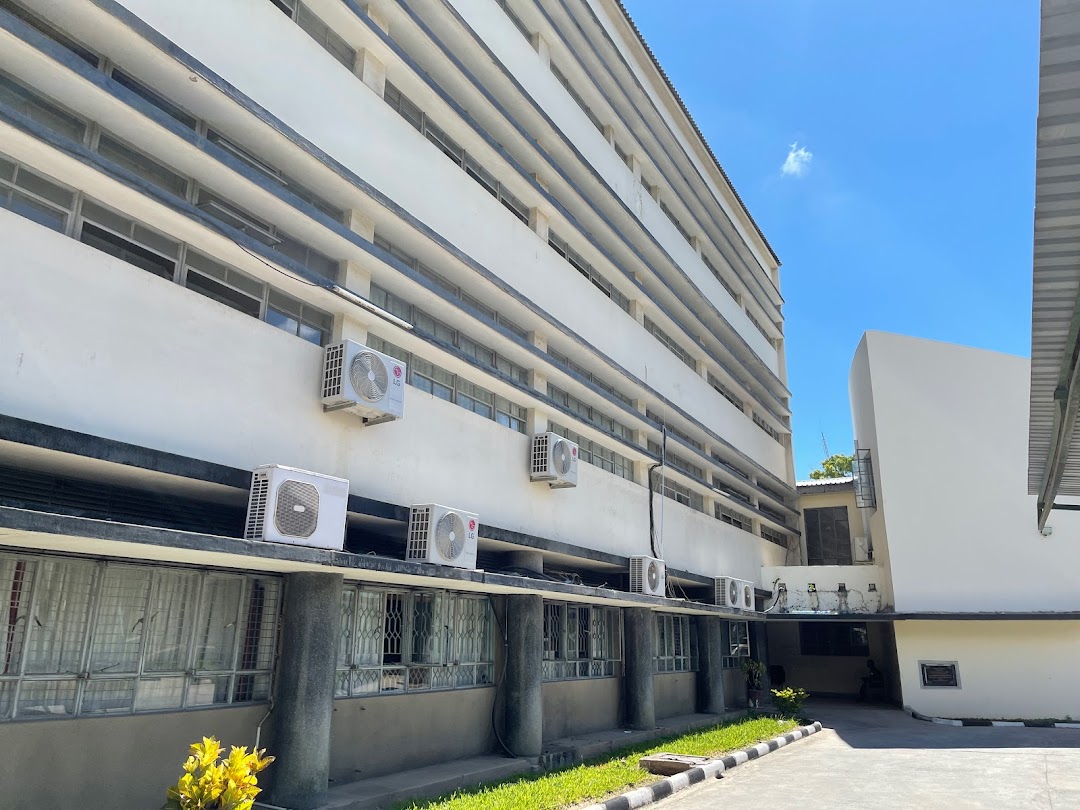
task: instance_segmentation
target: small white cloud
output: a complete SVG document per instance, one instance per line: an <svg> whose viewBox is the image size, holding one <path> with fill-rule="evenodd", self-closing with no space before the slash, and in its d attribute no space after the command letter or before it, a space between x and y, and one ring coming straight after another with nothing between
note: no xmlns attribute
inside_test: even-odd
<svg viewBox="0 0 1080 810"><path fill-rule="evenodd" d="M791 145L785 160L781 168L781 173L785 176L802 177L808 170L814 154L804 147L799 147L797 142Z"/></svg>

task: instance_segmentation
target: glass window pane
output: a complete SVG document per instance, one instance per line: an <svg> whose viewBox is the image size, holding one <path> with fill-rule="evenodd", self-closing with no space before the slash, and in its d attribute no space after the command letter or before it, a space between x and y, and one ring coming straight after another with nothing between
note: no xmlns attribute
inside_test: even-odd
<svg viewBox="0 0 1080 810"><path fill-rule="evenodd" d="M66 230L67 213L54 208L16 190L12 190L5 194L5 190L0 186L0 207L6 208L34 222L62 233Z"/></svg>
<svg viewBox="0 0 1080 810"><path fill-rule="evenodd" d="M140 711L174 709L180 708L183 699L184 689L186 679L182 677L144 677L138 683L134 709Z"/></svg>
<svg viewBox="0 0 1080 810"><path fill-rule="evenodd" d="M257 299L214 280L195 272L188 272L186 286L190 289L238 311L257 318L260 314L261 304L261 298Z"/></svg>
<svg viewBox="0 0 1080 810"><path fill-rule="evenodd" d="M57 106L5 74L0 73L0 102L10 105L19 112L52 131L81 143L85 135L86 125L82 120Z"/></svg>
<svg viewBox="0 0 1080 810"><path fill-rule="evenodd" d="M238 659L236 665L238 670L268 669L272 666L274 646L276 640L280 589L280 580L269 578L247 579L241 621L241 633Z"/></svg>
<svg viewBox="0 0 1080 810"><path fill-rule="evenodd" d="M137 671L141 644L145 628L147 600L150 584L150 569L123 565L108 565L105 570L99 590L91 648L90 672L112 674Z"/></svg>
<svg viewBox="0 0 1080 810"><path fill-rule="evenodd" d="M80 710L80 714L103 714L126 713L131 712L134 702L136 680L132 679L111 679L90 680L85 687Z"/></svg>
<svg viewBox="0 0 1080 810"><path fill-rule="evenodd" d="M43 719L70 716L74 714L78 680L25 680L20 685L16 716L20 719Z"/></svg>
<svg viewBox="0 0 1080 810"><path fill-rule="evenodd" d="M6 610L0 611L0 675L13 675L19 672L29 617L29 612L31 585L37 564L32 560L9 556L0 558L0 605L6 606ZM0 717L5 713L0 707Z"/></svg>
<svg viewBox="0 0 1080 810"><path fill-rule="evenodd" d="M195 663L196 670L205 671L223 670L232 668L234 657L238 613L244 580L238 577L210 576L206 581L202 596L201 613L197 627Z"/></svg>
<svg viewBox="0 0 1080 810"><path fill-rule="evenodd" d="M294 335L298 334L299 322L295 318L268 306L265 319L267 323Z"/></svg>
<svg viewBox="0 0 1080 810"><path fill-rule="evenodd" d="M27 650L26 672L36 674L76 674L82 672L82 663L89 613L90 598L97 568L94 562L45 559L38 563L34 598L35 604L30 624L30 634Z"/></svg>
<svg viewBox="0 0 1080 810"><path fill-rule="evenodd" d="M195 572L159 571L156 575L148 613L148 622L144 672L181 672L187 669L192 634L196 619L198 591L201 575Z"/></svg>
<svg viewBox="0 0 1080 810"><path fill-rule="evenodd" d="M88 245L156 275L172 280L175 272L175 262L146 249L130 241L87 222L83 226L80 241Z"/></svg>
<svg viewBox="0 0 1080 810"><path fill-rule="evenodd" d="M198 677L192 678L187 690L187 706L192 707L229 703L231 676L225 675L224 676ZM173 699L179 699L179 695L176 695Z"/></svg>
<svg viewBox="0 0 1080 810"><path fill-rule="evenodd" d="M97 151L103 156L157 186L178 196L184 196L187 186L187 179L176 173L150 157L103 133L100 137Z"/></svg>

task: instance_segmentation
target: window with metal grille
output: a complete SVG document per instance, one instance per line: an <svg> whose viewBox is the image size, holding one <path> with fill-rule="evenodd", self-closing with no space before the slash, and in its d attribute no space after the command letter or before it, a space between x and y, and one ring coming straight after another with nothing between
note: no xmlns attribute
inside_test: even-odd
<svg viewBox="0 0 1080 810"><path fill-rule="evenodd" d="M712 484L713 488L729 496L737 499L751 506L752 502L751 496L737 489L718 478L714 475L712 479Z"/></svg>
<svg viewBox="0 0 1080 810"><path fill-rule="evenodd" d="M487 597L432 590L388 590L349 585L343 590L341 627L335 695L343 697L449 689L492 685L494 676L493 618Z"/></svg>
<svg viewBox="0 0 1080 810"><path fill-rule="evenodd" d="M616 665L620 658L621 615L619 609L580 604L544 601L544 609L542 678L547 681L587 678L613 677L616 673Z"/></svg>
<svg viewBox="0 0 1080 810"><path fill-rule="evenodd" d="M656 672L661 673L698 671L698 662L696 628L688 616L657 613L656 618Z"/></svg>
<svg viewBox="0 0 1080 810"><path fill-rule="evenodd" d="M631 460L588 439L583 436L556 423L549 423L548 429L553 432L578 444L579 448L579 459L628 480L634 481L633 464Z"/></svg>
<svg viewBox="0 0 1080 810"><path fill-rule="evenodd" d="M744 401L719 379L710 372L708 375L708 381L711 387L712 387L740 411L744 411L745 407Z"/></svg>
<svg viewBox="0 0 1080 810"><path fill-rule="evenodd" d="M669 466L700 479L705 479L705 470L686 459L674 453L669 449L665 452L661 444L653 441L648 441L648 448L653 454L664 459L665 463Z"/></svg>
<svg viewBox="0 0 1080 810"><path fill-rule="evenodd" d="M658 470L652 473L653 486L655 490L661 492L664 496L698 511L704 511L704 502L703 495L663 475Z"/></svg>
<svg viewBox="0 0 1080 810"><path fill-rule="evenodd" d="M857 508L876 508L877 504L876 497L876 490L871 453L868 448L860 448L856 445L852 464L853 484Z"/></svg>
<svg viewBox="0 0 1080 810"><path fill-rule="evenodd" d="M476 158L469 154L441 128L432 122L428 115L413 103L397 88L387 81L384 92L384 100L444 154L461 168L519 220L528 226L529 219L529 208L502 184L497 178L484 168Z"/></svg>
<svg viewBox="0 0 1080 810"><path fill-rule="evenodd" d="M745 309L746 316L759 332L769 340L770 344L772 343L773 339L765 327L749 309Z"/></svg>
<svg viewBox="0 0 1080 810"><path fill-rule="evenodd" d="M760 528L761 537L771 542L784 548L787 548L789 536L763 525Z"/></svg>
<svg viewBox="0 0 1080 810"><path fill-rule="evenodd" d="M527 408L514 403L429 362L373 334L369 334L367 341L369 347L402 361L408 368L406 382L437 397L456 404L518 432L525 433Z"/></svg>
<svg viewBox="0 0 1080 810"><path fill-rule="evenodd" d="M715 517L723 522L745 531L750 531L752 526L750 517L718 503L715 506Z"/></svg>
<svg viewBox="0 0 1080 810"><path fill-rule="evenodd" d="M7 605L0 623L0 720L28 720L161 710L262 701L269 698L282 582L276 577L231 574L27 554L0 553L0 603Z"/></svg>
<svg viewBox="0 0 1080 810"><path fill-rule="evenodd" d="M669 335L647 316L644 316L644 326L647 331L655 337L667 348L689 367L696 370L696 363L692 355L680 346L677 341Z"/></svg>
<svg viewBox="0 0 1080 810"><path fill-rule="evenodd" d="M704 444L677 426L672 424L663 416L649 407L646 412L647 417L657 423L666 428L668 434L678 437L682 441L698 450L704 451Z"/></svg>
<svg viewBox="0 0 1080 810"><path fill-rule="evenodd" d="M757 412L753 412L752 417L754 424L780 444L784 444L784 438L782 434L774 428L762 417Z"/></svg>
<svg viewBox="0 0 1080 810"><path fill-rule="evenodd" d="M603 381L595 375L566 356L549 346L547 350L548 356L555 362L588 381L598 388L611 395L628 405L633 406L633 398L622 393Z"/></svg>
<svg viewBox="0 0 1080 810"><path fill-rule="evenodd" d="M691 236L671 209L660 199L659 206L663 212L687 242L691 242Z"/></svg>
<svg viewBox="0 0 1080 810"><path fill-rule="evenodd" d="M848 510L846 506L810 508L804 510L804 517L806 537L807 561L809 565L852 565L851 537Z"/></svg>
<svg viewBox="0 0 1080 810"><path fill-rule="evenodd" d="M604 132L604 125L567 78L559 69L554 62L549 62L550 69L557 82L564 87L570 96L586 115L592 124L602 133Z"/></svg>
<svg viewBox="0 0 1080 810"><path fill-rule="evenodd" d="M561 237L553 231L549 231L548 245L575 269L591 282L599 290L625 311L630 312L630 300L616 287L612 284Z"/></svg>
<svg viewBox="0 0 1080 810"><path fill-rule="evenodd" d="M748 622L744 621L723 621L722 626L722 650L726 651L722 658L722 668L729 669L740 669L742 661L750 657L750 646Z"/></svg>
<svg viewBox="0 0 1080 810"><path fill-rule="evenodd" d="M13 161L0 158L0 206L44 226L62 233L66 231L75 207L75 193Z"/></svg>
<svg viewBox="0 0 1080 810"><path fill-rule="evenodd" d="M704 264L721 284L727 292L734 300L739 301L739 297L736 291L724 278L713 262L709 259L707 255L703 253L701 257Z"/></svg>

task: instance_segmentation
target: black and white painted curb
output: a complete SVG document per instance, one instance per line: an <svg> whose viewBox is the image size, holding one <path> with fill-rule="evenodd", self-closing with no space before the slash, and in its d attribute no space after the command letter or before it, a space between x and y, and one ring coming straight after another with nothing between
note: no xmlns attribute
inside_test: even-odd
<svg viewBox="0 0 1080 810"><path fill-rule="evenodd" d="M750 760L757 759L791 743L820 731L822 727L820 721L798 728L791 732L735 753L650 784L638 789L587 807L582 810L629 810L651 804L690 786L718 776L722 773Z"/></svg>
<svg viewBox="0 0 1080 810"><path fill-rule="evenodd" d="M952 719L926 716L905 705L904 710L914 718L920 720L940 725L955 726L990 727L1012 727L1063 728L1080 729L1080 722L1058 722L1039 720L1017 721L990 720L984 719Z"/></svg>

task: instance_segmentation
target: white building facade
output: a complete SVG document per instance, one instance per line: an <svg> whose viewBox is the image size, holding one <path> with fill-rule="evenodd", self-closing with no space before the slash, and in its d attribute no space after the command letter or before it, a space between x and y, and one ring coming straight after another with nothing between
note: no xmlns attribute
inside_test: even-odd
<svg viewBox="0 0 1080 810"><path fill-rule="evenodd" d="M1080 517L1065 498L1041 533L1033 517L1037 495L1027 495L1026 476L1029 361L1020 357L891 334L867 332L855 353L849 380L857 458L848 515L853 553L839 565L763 570L763 585L778 577L787 586L769 633L771 661L783 664L794 683L804 671L819 680L812 685L822 692L855 693L870 656L886 674L886 695L924 716L960 719L1065 720L1080 716L1080 703L1072 686L1080 652L1080 593L1074 576L1080 561ZM820 506L833 507L800 485L800 505L807 521L806 543L813 546L810 517ZM829 645L807 650L807 640L828 636ZM803 645L782 643L797 627ZM859 547L870 551L860 560Z"/></svg>
<svg viewBox="0 0 1080 810"><path fill-rule="evenodd" d="M277 753L269 799L285 807L317 806L328 786L501 748L532 757L554 738L739 704L738 666L758 613L713 605L713 577L750 579L799 555L778 261L623 9L614 0L592 0L571 11L559 2L464 0L421 5L285 0L171 3L149 0L0 0L0 599L10 605L0 638L1 779L14 806L144 807L158 799L191 741L207 733ZM251 469L270 462L349 480L348 516L342 552L243 541ZM404 418L378 425L322 407L323 348L349 339L405 362ZM480 515L476 570L405 562L408 508L433 502ZM530 438L550 430L577 443L582 462L574 489L529 481ZM664 559L668 577L663 597L630 593L628 561L635 554ZM71 763L61 778L34 766L43 754ZM135 754L144 765L137 780L125 776Z"/></svg>

